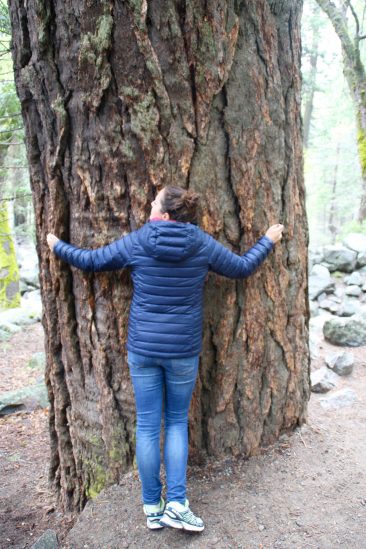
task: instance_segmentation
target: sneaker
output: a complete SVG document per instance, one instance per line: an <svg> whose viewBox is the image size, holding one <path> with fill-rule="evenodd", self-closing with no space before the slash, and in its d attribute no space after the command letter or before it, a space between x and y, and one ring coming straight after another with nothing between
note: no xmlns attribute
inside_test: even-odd
<svg viewBox="0 0 366 549"><path fill-rule="evenodd" d="M204 530L204 524L201 519L193 514L189 507L189 502L187 498L184 505L178 502L174 501L167 502L163 516L160 521L160 525L168 526L179 529L198 532Z"/></svg>
<svg viewBox="0 0 366 549"><path fill-rule="evenodd" d="M144 512L147 517L147 527L151 529L156 529L163 528L163 526L160 522L161 518L162 518L164 513L165 503L164 499L161 497L159 504L155 504L151 505L149 504L144 504L143 507Z"/></svg>

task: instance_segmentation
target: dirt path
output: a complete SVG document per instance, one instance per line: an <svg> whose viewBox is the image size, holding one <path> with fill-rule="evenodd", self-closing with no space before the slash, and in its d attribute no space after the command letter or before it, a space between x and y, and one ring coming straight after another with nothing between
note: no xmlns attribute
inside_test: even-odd
<svg viewBox="0 0 366 549"><path fill-rule="evenodd" d="M48 527L56 530L62 549L156 549L161 548L270 549L275 548L302 549L319 548L366 549L366 347L347 349L355 355L356 365L352 375L338 378L338 384L331 394L346 386L354 390L358 399L353 405L333 410L325 410L319 401L326 395L312 394L309 404L308 423L288 436L284 435L276 444L248 460L209 461L204 468L188 468L188 495L192 509L204 519L206 527L202 534L194 535L170 529L152 532L147 529L141 507L139 482L135 472L125 475L120 484L102 491L96 499L88 504L80 517L64 517L55 510L54 499L47 487L48 434L47 413L39 409L30 414L18 413L1 419L0 474L2 480L0 490L0 548L28 548ZM3 391L12 387L12 379L20 380L23 376L19 371L27 355L43 349L41 326L36 325L13 337L4 362L3 344L0 344L0 386ZM313 361L313 368L321 366L325 353L339 349L323 341L318 332L318 358Z"/></svg>

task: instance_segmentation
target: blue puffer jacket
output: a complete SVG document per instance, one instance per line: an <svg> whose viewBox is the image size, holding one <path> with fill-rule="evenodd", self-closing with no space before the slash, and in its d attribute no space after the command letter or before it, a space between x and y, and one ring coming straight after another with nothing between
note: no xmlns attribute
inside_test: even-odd
<svg viewBox="0 0 366 549"><path fill-rule="evenodd" d="M85 271L107 271L130 267L134 290L129 319L127 349L140 354L157 357L186 357L200 353L202 346L203 290L206 275L209 270L230 278L244 278L252 274L266 258L274 246L274 242L264 235L242 256L233 253L194 224L159 220L147 222L143 227L108 245L94 250L81 249L60 240L53 249L56 255L72 265Z"/></svg>

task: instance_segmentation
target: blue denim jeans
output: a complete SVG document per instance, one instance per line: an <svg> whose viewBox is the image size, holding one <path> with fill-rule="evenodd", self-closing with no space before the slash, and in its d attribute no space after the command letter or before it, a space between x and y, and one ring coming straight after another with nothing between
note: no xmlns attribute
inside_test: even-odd
<svg viewBox="0 0 366 549"><path fill-rule="evenodd" d="M183 358L160 358L144 356L128 351L128 362L135 394L137 419L136 442L136 457L142 488L142 500L144 504L159 504L162 487L160 476L160 434L162 414L162 404L164 399L164 460L167 484L167 501L177 501L184 504L186 496L186 472L188 453L188 412L191 398L197 375L199 360L199 355Z"/></svg>

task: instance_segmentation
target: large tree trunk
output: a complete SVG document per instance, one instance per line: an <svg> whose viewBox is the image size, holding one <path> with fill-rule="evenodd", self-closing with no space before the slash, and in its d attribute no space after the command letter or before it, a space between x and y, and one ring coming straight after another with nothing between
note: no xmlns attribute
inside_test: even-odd
<svg viewBox="0 0 366 549"><path fill-rule="evenodd" d="M46 235L49 231L81 247L99 247L145 223L155 191L168 183L189 187L202 194L203 228L234 251L244 253L273 223L282 222L287 230L280 244L255 274L247 280L234 281L210 274L205 295L204 349L190 416L190 458L208 453L250 456L288 430L305 421L309 389L307 270L308 227L305 210L300 109L300 29L301 1L187 1L169 0L110 2L10 0L16 84L22 107L36 216L47 357L46 378L50 401L51 464L50 475L65 508L82 508L88 495L92 496L107 484L118 481L120 473L132 464L134 452L134 401L126 362L125 345L131 284L128 272L85 274L54 258L47 248Z"/></svg>

